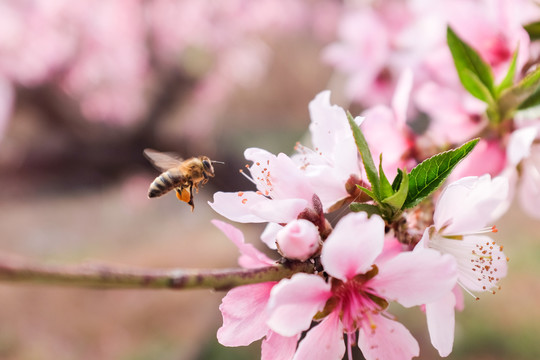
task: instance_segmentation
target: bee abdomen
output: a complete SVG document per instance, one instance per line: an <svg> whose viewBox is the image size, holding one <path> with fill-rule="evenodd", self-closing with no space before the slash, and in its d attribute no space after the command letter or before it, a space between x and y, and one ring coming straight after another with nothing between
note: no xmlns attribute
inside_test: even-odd
<svg viewBox="0 0 540 360"><path fill-rule="evenodd" d="M184 182L184 176L180 173L176 171L170 170L163 173L155 179L152 183L149 188L148 195L149 198L158 197L177 187L181 186Z"/></svg>

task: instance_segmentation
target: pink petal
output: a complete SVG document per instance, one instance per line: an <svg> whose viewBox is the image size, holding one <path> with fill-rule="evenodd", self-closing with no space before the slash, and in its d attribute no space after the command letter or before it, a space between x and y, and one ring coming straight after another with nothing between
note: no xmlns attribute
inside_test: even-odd
<svg viewBox="0 0 540 360"><path fill-rule="evenodd" d="M456 304L455 306L456 310L461 311L463 311L465 305L464 302L463 290L462 289L459 285L456 285L453 290L453 293L455 298Z"/></svg>
<svg viewBox="0 0 540 360"><path fill-rule="evenodd" d="M313 196L314 192L308 180L301 170L291 158L285 154L281 153L277 155L277 156L274 166L270 169L271 173L270 178L271 178L272 194L271 196L275 199L303 199L310 202Z"/></svg>
<svg viewBox="0 0 540 360"><path fill-rule="evenodd" d="M255 148L251 148L244 151L245 158L254 162L250 169L251 177L256 184L259 191L275 200L290 199L303 199L310 202L314 192L305 176L292 159L286 155L281 153L276 156L262 149Z"/></svg>
<svg viewBox="0 0 540 360"><path fill-rule="evenodd" d="M453 292L451 291L435 302L429 303L425 305L427 323L431 341L433 345L438 351L441 357L446 357L451 353L454 340L455 319L454 308L456 304L456 299Z"/></svg>
<svg viewBox="0 0 540 360"><path fill-rule="evenodd" d="M406 121L408 104L410 100L410 94L412 89L413 83L413 74L412 69L408 68L403 71L398 81L394 95L392 99L391 106L394 112L394 117L396 121L396 125L400 128L402 128L406 125Z"/></svg>
<svg viewBox="0 0 540 360"><path fill-rule="evenodd" d="M381 253L384 243L384 222L379 216L373 216L368 220L366 213L361 212L359 213L352 213L345 216L340 220L324 244L321 256L321 261L326 271L332 276L345 281L352 278L356 275L365 273L371 268L377 256Z"/></svg>
<svg viewBox="0 0 540 360"><path fill-rule="evenodd" d="M262 203L272 201L263 196L251 191L246 192L238 192L234 193L216 192L214 195L214 202L209 204L213 210L230 220L243 223L255 223L266 222L267 220L258 216L253 213L253 209Z"/></svg>
<svg viewBox="0 0 540 360"><path fill-rule="evenodd" d="M238 248L242 255L239 260L240 265L245 268L253 268L262 267L275 264L275 262L269 258L263 253L258 250L251 244L246 244L242 232L238 229L231 225L218 220L212 220L211 222L227 236Z"/></svg>
<svg viewBox="0 0 540 360"><path fill-rule="evenodd" d="M324 308L326 302L332 294L330 288L332 287L319 276L301 273L297 273L290 279L281 280L272 291L268 306L269 316L267 323L272 330L284 336L294 336L309 328L313 317L316 313Z"/></svg>
<svg viewBox="0 0 540 360"><path fill-rule="evenodd" d="M396 300L404 306L409 307L435 301L449 291L455 286L457 279L457 267L456 262L452 256L448 255L443 255L437 251L429 249L425 249L420 251L402 253L384 263L379 265L379 273L369 282L369 286L377 291L377 293L391 300Z"/></svg>
<svg viewBox="0 0 540 360"><path fill-rule="evenodd" d="M518 191L521 208L530 216L537 219L540 219L540 173L540 149L536 148L536 150L530 158L526 159L522 162L522 169L521 182Z"/></svg>
<svg viewBox="0 0 540 360"><path fill-rule="evenodd" d="M345 345L343 337L343 326L339 320L339 316L335 313L330 313L322 322L315 326L308 332L303 340L299 344L294 360L302 360L306 359L315 360L341 359L345 352Z"/></svg>
<svg viewBox="0 0 540 360"><path fill-rule="evenodd" d="M375 329L360 327L358 345L366 359L370 360L375 359L411 359L419 354L419 346L417 342L408 330L403 325L399 323L379 315L374 315L371 319L375 326Z"/></svg>
<svg viewBox="0 0 540 360"><path fill-rule="evenodd" d="M286 223L297 218L298 214L311 204L307 201L299 198L290 198L292 199L276 200L277 199L259 202L255 206L251 208L252 213L256 216L269 222L282 223Z"/></svg>
<svg viewBox="0 0 540 360"><path fill-rule="evenodd" d="M217 336L219 342L225 346L244 346L265 336L269 330L266 324L267 318L266 308L272 287L277 283L274 282L268 282L256 284L248 285L237 287L229 291L223 299L219 308L223 317L223 323L222 327L218 329Z"/></svg>
<svg viewBox="0 0 540 360"><path fill-rule="evenodd" d="M297 343L300 337L300 335L289 337L285 337L278 334L270 330L263 341L261 347L261 360L285 360L292 359L295 353L296 349Z"/></svg>
<svg viewBox="0 0 540 360"><path fill-rule="evenodd" d="M402 159L404 154L410 147L409 141L405 135L403 130L399 125L393 111L389 108L385 106L376 106L365 111L363 114L366 118L362 125L362 130L368 143L376 165L379 166L379 157L382 152L383 156L383 169L388 178L393 178L397 172L397 168L402 167L403 163Z"/></svg>

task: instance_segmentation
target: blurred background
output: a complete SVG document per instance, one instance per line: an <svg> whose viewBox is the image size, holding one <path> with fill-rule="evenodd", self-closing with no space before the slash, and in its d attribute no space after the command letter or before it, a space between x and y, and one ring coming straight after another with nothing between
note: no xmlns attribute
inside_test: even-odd
<svg viewBox="0 0 540 360"><path fill-rule="evenodd" d="M57 264L103 263L154 268L223 268L236 266L237 250L208 220L220 217L206 205L215 191L232 191L252 188L250 183L237 172L244 166L243 149L253 146L291 154L295 143L304 136L309 122L308 103L320 90L333 89L333 102L348 108L338 76L320 57L324 48L337 39L337 26L345 4L336 0L189 1L185 0L18 0L0 0L0 246L4 255ZM0 359L251 359L260 357L260 342L245 348L225 348L218 344L215 334L222 321L218 306L224 293L207 291L129 290L95 290L2 283L0 287ZM451 359L540 359L540 308L536 302L540 292L540 223L528 219L517 207L498 223L498 238L510 258L509 274L496 296L483 296L479 302L469 298L464 312L458 315L455 349ZM148 186L158 174L141 154L148 147L188 157L203 154L227 164L215 166L216 175L195 198L195 212L172 195L150 200L146 197ZM422 360L438 356L429 343L424 317L418 309L391 309L419 340ZM259 246L260 225L241 225L247 240Z"/></svg>

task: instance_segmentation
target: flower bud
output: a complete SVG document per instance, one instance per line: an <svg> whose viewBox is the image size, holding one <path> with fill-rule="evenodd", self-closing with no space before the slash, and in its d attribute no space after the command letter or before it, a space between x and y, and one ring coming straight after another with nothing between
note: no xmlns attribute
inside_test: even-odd
<svg viewBox="0 0 540 360"><path fill-rule="evenodd" d="M308 259L318 251L320 238L317 227L310 221L302 219L298 219L290 222L277 233L276 237L276 241L279 251L285 258L303 261Z"/></svg>

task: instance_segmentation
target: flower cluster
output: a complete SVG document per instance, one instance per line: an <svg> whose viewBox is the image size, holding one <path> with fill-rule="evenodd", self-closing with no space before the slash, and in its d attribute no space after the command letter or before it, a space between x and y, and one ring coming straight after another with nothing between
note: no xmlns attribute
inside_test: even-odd
<svg viewBox="0 0 540 360"><path fill-rule="evenodd" d="M532 217L540 218L538 203L540 196L538 150L538 113L514 115L514 111L538 105L537 100L524 101L530 93L516 92L513 83L523 85L526 78L536 72L538 37L531 27L540 17L540 9L533 1L525 0L478 1L460 0L441 0L434 2L419 0L355 2L347 6L340 21L338 39L324 50L323 59L344 76L345 93L350 100L367 106L394 104L393 91L399 88L402 75L406 70L413 72L407 122L399 125L408 130L410 143L393 140L396 132L405 133L396 126L390 132L378 126L373 132L393 137L382 143L402 148L400 152L383 152L387 159L403 156L398 160L412 162L480 136L481 140L472 153L453 173L453 179L468 176L480 176L486 173L505 176L514 187L523 209ZM470 76L464 53L481 72ZM473 85L473 77L482 83L479 88ZM385 123L387 117L377 117ZM468 49L460 54L461 49Z"/></svg>
<svg viewBox="0 0 540 360"><path fill-rule="evenodd" d="M405 200L396 202L400 189L380 209L400 209L395 212L368 213L361 211L344 214L344 204L365 204L360 189L375 196L377 186L373 179L365 180L365 174L371 168L354 132L358 125L363 129L371 119L370 114L384 114L386 108L367 110L367 117L352 119L341 107L330 104L330 92L322 92L310 103L312 148L298 144L296 154L290 157L282 153L277 156L261 149L252 148L245 151L245 158L252 162L246 177L256 186L255 190L230 193L217 192L210 207L230 220L246 223L269 223L260 238L281 256L281 262L312 262L314 273L296 273L291 278L233 288L224 298L220 307L224 324L218 331L218 341L225 346L243 346L262 338L262 359L341 359L347 352L351 358L352 346L358 346L366 359L408 359L419 355L419 346L413 336L387 309L394 300L405 307L423 306L432 342L442 357L451 353L454 333L454 309L463 307L460 287L470 294L498 290L500 279L506 275L506 258L501 249L486 233L497 231L489 225L503 212L508 200L508 182L506 178L466 177L448 185L439 196L431 219L426 222L418 221L418 210L400 210ZM274 262L245 242L242 233L230 224L213 221L241 251L240 265L247 268L268 266ZM393 110L389 123L402 123L404 114ZM393 168L406 183L409 175L400 169L401 165ZM330 211L338 214L334 225L326 218ZM405 132L395 132L397 139L405 139ZM392 145L402 150L407 141ZM395 128L382 121L381 127ZM401 105L394 105L394 109L406 110ZM369 144L371 134L367 131L366 136ZM381 180L385 171L381 163ZM402 86L408 88L406 78Z"/></svg>

